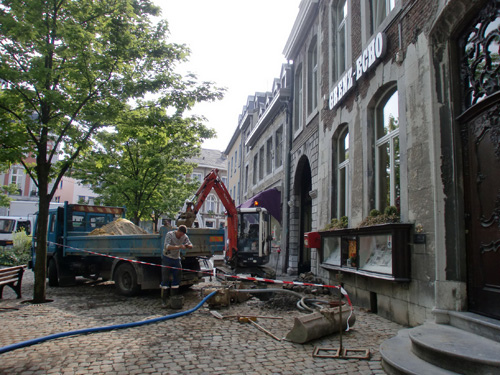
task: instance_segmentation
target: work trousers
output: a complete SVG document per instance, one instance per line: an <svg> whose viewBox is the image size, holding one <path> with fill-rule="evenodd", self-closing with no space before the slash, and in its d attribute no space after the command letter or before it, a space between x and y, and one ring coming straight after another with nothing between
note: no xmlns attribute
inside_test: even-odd
<svg viewBox="0 0 500 375"><path fill-rule="evenodd" d="M167 288L178 288L180 284L181 280L182 271L180 269L166 268L169 267L173 267L180 268L182 267L180 259L175 259L167 257L164 255L162 255L162 265L168 267L162 267L162 279L161 286Z"/></svg>

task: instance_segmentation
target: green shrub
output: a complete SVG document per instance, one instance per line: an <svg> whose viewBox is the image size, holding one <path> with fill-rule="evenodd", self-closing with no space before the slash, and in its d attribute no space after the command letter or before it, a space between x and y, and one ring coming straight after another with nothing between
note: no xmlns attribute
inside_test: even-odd
<svg viewBox="0 0 500 375"><path fill-rule="evenodd" d="M393 206L387 206L384 211L384 214L388 216L391 216L398 215L398 211L397 207Z"/></svg>
<svg viewBox="0 0 500 375"><path fill-rule="evenodd" d="M27 264L31 257L31 236L28 236L24 230L22 230L13 234L13 247L0 247L0 265L8 266L23 265Z"/></svg>
<svg viewBox="0 0 500 375"><path fill-rule="evenodd" d="M383 214L378 210L374 209L370 211L370 215L363 220L357 227L363 227L391 223L396 223L400 222L400 217L397 208L394 206L389 206L385 209Z"/></svg>
<svg viewBox="0 0 500 375"><path fill-rule="evenodd" d="M324 229L325 230L333 230L347 228L348 226L348 218L347 216L343 216L339 219L335 218L333 218L329 224L328 223Z"/></svg>

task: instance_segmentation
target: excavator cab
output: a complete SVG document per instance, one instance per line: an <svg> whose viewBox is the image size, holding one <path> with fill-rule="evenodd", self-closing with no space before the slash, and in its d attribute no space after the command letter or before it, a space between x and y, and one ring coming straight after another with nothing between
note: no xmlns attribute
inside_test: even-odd
<svg viewBox="0 0 500 375"><path fill-rule="evenodd" d="M268 263L271 245L270 228L270 220L269 215L266 209L260 207L258 208L242 208L238 209L238 224L237 245L238 249L237 254L239 267L258 266Z"/></svg>

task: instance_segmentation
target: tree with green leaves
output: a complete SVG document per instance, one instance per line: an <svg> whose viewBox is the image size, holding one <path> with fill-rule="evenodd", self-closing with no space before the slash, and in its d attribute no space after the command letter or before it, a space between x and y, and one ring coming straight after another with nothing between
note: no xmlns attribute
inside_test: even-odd
<svg viewBox="0 0 500 375"><path fill-rule="evenodd" d="M17 185L13 184L9 184L11 185L1 185L0 188L0 207L9 207L12 199L9 196L9 194L15 194L18 189Z"/></svg>
<svg viewBox="0 0 500 375"><path fill-rule="evenodd" d="M196 190L196 186L188 182L184 177L192 172L193 166L184 160L199 154L202 141L213 136L214 132L206 127L196 115L184 118L178 115L168 116L165 109L142 107L136 110L126 111L116 120L114 128L101 131L94 137L92 150L83 154L75 165L75 171L72 175L83 182L92 185L94 190L104 201L105 205L123 206L127 207L127 217L137 225L141 219L150 219L161 214L173 215L187 198Z"/></svg>
<svg viewBox="0 0 500 375"><path fill-rule="evenodd" d="M26 171L35 183L39 192L39 216L36 234L37 239L46 239L49 204L61 179L81 153L86 151L89 139L101 128L113 125L118 114L129 110L128 105L143 106L154 104L173 109L179 115L199 101L213 100L221 97L222 93L207 82L198 83L194 76L184 78L174 72L175 65L189 57L189 50L183 45L166 43L167 21L158 20L159 10L150 0L23 0L0 0L0 145L0 162L22 163ZM46 296L47 242L37 241L35 273L34 302L45 302ZM153 103L137 101L148 96L153 93L158 99ZM33 155L37 162L31 166L24 162L27 155Z"/></svg>

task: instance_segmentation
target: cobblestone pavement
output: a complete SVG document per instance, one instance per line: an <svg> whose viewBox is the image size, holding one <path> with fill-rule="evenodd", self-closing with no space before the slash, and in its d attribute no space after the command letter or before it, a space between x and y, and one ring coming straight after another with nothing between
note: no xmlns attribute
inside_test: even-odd
<svg viewBox="0 0 500 375"><path fill-rule="evenodd" d="M335 348L339 346L338 334L329 335L305 344L298 344L287 341L278 341L250 324L243 324L231 319L221 320L213 317L206 304L192 313L178 318L131 328L59 338L0 354L0 374L257 374L385 374L381 366L379 348L381 342L394 335L404 327L355 307L356 323L349 331L343 333L343 347L350 349L370 349L370 360L321 358L313 357L315 347ZM29 269L23 278L23 299L17 299L13 291L6 286L0 305L0 347L53 334L74 330L140 321L179 312L162 308L158 291L145 292L135 297L117 296L112 282L102 282L79 279L77 286L60 288L47 287L47 297L54 302L36 305L25 302L32 298L33 274ZM253 298L248 301L217 310L224 315L255 315L278 316L284 319L259 319L258 323L278 337L284 337L293 326L294 318L304 314L294 306L277 308L268 302ZM200 287L215 283L205 282L183 292L186 300L183 311L196 306L201 300Z"/></svg>

